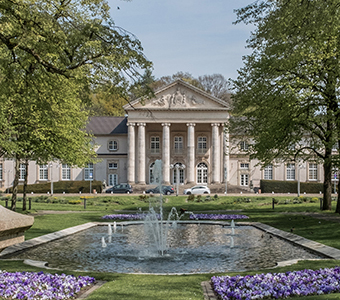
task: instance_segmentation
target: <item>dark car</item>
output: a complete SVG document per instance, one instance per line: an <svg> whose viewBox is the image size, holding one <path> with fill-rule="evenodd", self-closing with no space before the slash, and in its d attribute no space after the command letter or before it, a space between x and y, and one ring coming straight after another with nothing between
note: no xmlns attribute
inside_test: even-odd
<svg viewBox="0 0 340 300"><path fill-rule="evenodd" d="M106 193L126 193L128 194L133 192L133 189L131 185L129 184L119 184L107 189L106 188Z"/></svg>
<svg viewBox="0 0 340 300"><path fill-rule="evenodd" d="M171 186L162 186L162 194L166 195L170 195L170 194L174 193L174 188ZM159 190L159 186L154 187L156 188L152 188L145 191L145 193L150 193L155 194L160 193Z"/></svg>

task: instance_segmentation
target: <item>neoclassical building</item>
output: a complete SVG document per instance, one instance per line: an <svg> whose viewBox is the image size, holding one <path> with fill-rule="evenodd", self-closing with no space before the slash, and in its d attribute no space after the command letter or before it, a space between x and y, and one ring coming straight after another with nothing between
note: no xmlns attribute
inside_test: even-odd
<svg viewBox="0 0 340 300"><path fill-rule="evenodd" d="M155 160L161 159L163 163L163 180L165 184L173 184L176 180L176 168L170 168L175 165L186 166L180 169L180 183L193 184L219 184L225 181L225 170L227 170L228 158L225 154L226 138L224 131L224 125L229 116L229 108L226 103L182 81L178 80L155 93L155 99L147 100L143 104L139 99L123 107L127 113L128 138L127 142L128 148L127 179L129 183L147 184L152 182L152 167Z"/></svg>
<svg viewBox="0 0 340 300"><path fill-rule="evenodd" d="M223 191L226 186L247 189L258 186L261 179L276 180L294 180L323 182L322 166L314 162L304 162L298 166L293 161L276 165L269 165L262 169L257 165L258 161L250 160L246 152L248 145L248 141L242 141L225 133L225 124L228 120L230 109L227 103L181 80L177 80L171 84L155 92L154 99L138 99L124 106L126 117L92 117L86 129L93 134L99 162L95 164L89 163L86 168L72 168L66 164L55 162L44 165L38 165L32 160L29 164L28 184L65 180L99 180L105 182L109 186L121 183L127 183L141 187L154 183L152 168L155 161L161 159L163 163L163 181L167 184L176 184L177 177L181 185L207 184L214 187L216 191ZM12 185L13 181L14 160L3 160L0 164L0 184L3 189ZM25 173L24 165L21 165L21 181Z"/></svg>

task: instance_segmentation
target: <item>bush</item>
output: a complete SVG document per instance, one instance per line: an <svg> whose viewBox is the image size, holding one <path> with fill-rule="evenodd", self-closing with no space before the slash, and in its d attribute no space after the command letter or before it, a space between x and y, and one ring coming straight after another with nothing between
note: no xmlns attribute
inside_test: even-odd
<svg viewBox="0 0 340 300"><path fill-rule="evenodd" d="M69 200L68 203L71 204L75 205L76 204L81 204L81 200Z"/></svg>
<svg viewBox="0 0 340 300"><path fill-rule="evenodd" d="M191 194L190 194L187 199L188 202L193 202L195 199L195 195Z"/></svg>
<svg viewBox="0 0 340 300"><path fill-rule="evenodd" d="M297 193L298 184L297 181L287 181L265 180L261 180L260 183L261 192L264 193L269 193L273 192L278 193ZM318 194L320 191L323 192L323 183L305 182L300 182L300 189L302 192Z"/></svg>
<svg viewBox="0 0 340 300"><path fill-rule="evenodd" d="M63 181L53 182L53 193L78 193L80 192L85 193L90 193L90 181ZM27 193L47 194L46 193L51 191L51 184L52 183L48 182L43 183L27 185ZM91 185L93 190L94 188L100 194L102 190L102 181L92 181ZM23 193L23 185L18 185L18 193ZM9 191L11 194L14 188L10 188Z"/></svg>

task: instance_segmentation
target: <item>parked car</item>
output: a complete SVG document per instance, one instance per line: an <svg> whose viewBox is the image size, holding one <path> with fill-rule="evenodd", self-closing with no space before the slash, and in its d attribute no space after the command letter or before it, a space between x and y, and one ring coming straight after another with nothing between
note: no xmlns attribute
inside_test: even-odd
<svg viewBox="0 0 340 300"><path fill-rule="evenodd" d="M162 193L165 195L169 195L173 193L174 193L174 188L171 186L162 186ZM146 190L145 193L150 193L155 194L160 193L159 190L159 186L156 186L156 187Z"/></svg>
<svg viewBox="0 0 340 300"><path fill-rule="evenodd" d="M184 190L184 194L188 195L193 194L210 194L210 189L206 186L202 185L199 185L192 187Z"/></svg>
<svg viewBox="0 0 340 300"><path fill-rule="evenodd" d="M126 193L128 194L133 193L133 189L131 185L129 184L119 184L107 189L106 188L106 193Z"/></svg>

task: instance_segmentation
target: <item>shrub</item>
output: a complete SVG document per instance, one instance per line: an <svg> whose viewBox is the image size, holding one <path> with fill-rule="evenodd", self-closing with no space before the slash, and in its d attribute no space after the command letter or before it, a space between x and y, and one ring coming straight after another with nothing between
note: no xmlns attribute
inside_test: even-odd
<svg viewBox="0 0 340 300"><path fill-rule="evenodd" d="M53 182L53 189L54 193L80 193L78 192L86 193L90 193L90 181L63 181ZM47 192L51 192L51 182L44 182L46 183L33 184L27 185L27 193L47 194ZM92 181L91 185L92 189L95 189L100 194L102 190L102 181ZM23 193L23 185L18 185L18 193ZM9 191L11 194L14 188L10 188Z"/></svg>
<svg viewBox="0 0 340 300"><path fill-rule="evenodd" d="M195 195L191 194L190 194L187 199L187 201L192 202L195 200Z"/></svg>
<svg viewBox="0 0 340 300"><path fill-rule="evenodd" d="M69 200L68 203L71 204L75 205L76 204L81 204L81 200Z"/></svg>
<svg viewBox="0 0 340 300"><path fill-rule="evenodd" d="M287 181L265 180L261 180L260 183L260 187L262 192L265 193L269 193L273 192L278 193L297 193L297 181ZM300 182L300 189L302 192L311 193L316 193L323 192L323 183L305 182Z"/></svg>

